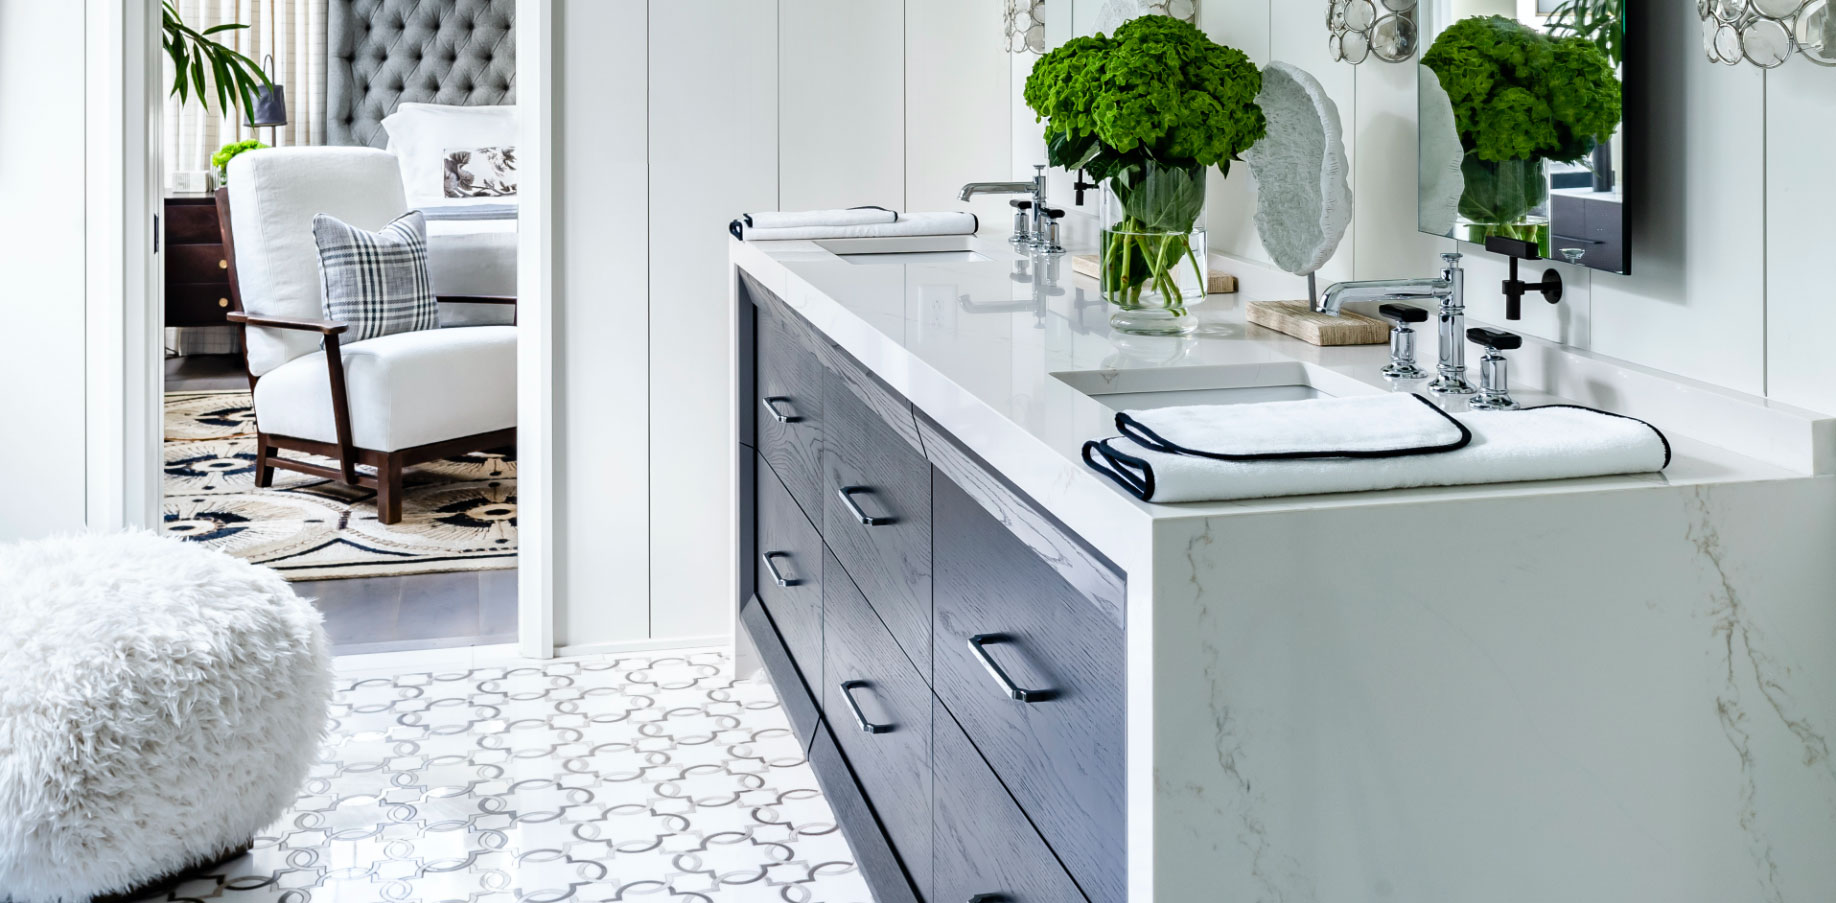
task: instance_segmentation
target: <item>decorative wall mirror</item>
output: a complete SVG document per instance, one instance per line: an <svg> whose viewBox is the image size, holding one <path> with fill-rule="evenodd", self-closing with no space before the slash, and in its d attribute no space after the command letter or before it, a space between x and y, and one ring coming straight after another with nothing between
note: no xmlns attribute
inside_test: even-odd
<svg viewBox="0 0 1836 903"><path fill-rule="evenodd" d="M1533 243L1544 257L1617 273L1630 272L1623 143L1625 22L1623 0L1432 0L1420 4L1423 49L1420 58L1420 228L1425 232L1482 244L1494 236ZM1529 66L1506 65L1501 57L1528 56Z"/></svg>

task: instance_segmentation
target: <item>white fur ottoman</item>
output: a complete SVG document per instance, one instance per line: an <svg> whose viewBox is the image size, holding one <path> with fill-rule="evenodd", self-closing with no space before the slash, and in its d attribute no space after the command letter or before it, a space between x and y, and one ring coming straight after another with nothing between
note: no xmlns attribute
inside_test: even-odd
<svg viewBox="0 0 1836 903"><path fill-rule="evenodd" d="M0 900L10 894L14 903L71 903L129 891L235 852L283 813L294 799L322 741L331 689L329 646L318 613L273 572L198 546L144 534L70 538L0 546Z"/></svg>

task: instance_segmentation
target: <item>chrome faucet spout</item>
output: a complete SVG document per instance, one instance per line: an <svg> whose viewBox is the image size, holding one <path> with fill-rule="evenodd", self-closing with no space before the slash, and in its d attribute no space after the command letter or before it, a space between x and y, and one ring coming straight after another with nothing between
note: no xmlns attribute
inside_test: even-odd
<svg viewBox="0 0 1836 903"><path fill-rule="evenodd" d="M1023 182L972 182L963 186L959 195L959 201L967 201L979 195L990 194L1029 194L1035 191L1036 183L1031 181Z"/></svg>
<svg viewBox="0 0 1836 903"><path fill-rule="evenodd" d="M1341 316L1345 304L1349 302L1437 300L1447 297L1452 291L1452 282L1446 279L1418 279L1414 280L1391 280L1337 283L1327 288L1312 304L1313 312L1336 316Z"/></svg>

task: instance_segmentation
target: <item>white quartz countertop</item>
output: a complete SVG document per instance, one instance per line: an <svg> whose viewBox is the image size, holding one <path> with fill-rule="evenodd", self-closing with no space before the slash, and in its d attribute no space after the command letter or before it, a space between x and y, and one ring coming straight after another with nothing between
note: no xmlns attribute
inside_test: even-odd
<svg viewBox="0 0 1836 903"><path fill-rule="evenodd" d="M1095 280L1073 274L1070 257L1057 258L1056 279L1042 271L1041 259L1017 254L1001 235L971 240L982 261L852 263L814 242L731 242L731 259L1049 510L1100 546L1100 535L1159 521L1311 508L1487 498L1503 495L1609 492L1651 486L1801 478L1828 472L1833 423L1826 417L1531 339L1512 355L1512 394L1525 406L1560 402L1586 405L1646 419L1666 433L1675 458L1664 473L1530 483L1431 488L1179 505L1150 504L1131 497L1082 462L1083 442L1115 435L1113 411L1055 374L1079 373L1078 381L1117 380L1140 386L1204 379L1207 367L1241 382L1247 368L1259 368L1271 384L1290 383L1298 374L1330 395L1422 390L1420 382L1393 385L1377 372L1388 359L1387 345L1323 348L1245 323L1245 304L1258 297L1299 297L1298 279L1240 264L1241 294L1213 296L1195 310L1202 324L1198 334L1182 338L1140 338L1113 333ZM1430 322L1418 341L1420 364L1432 370L1436 340ZM1465 398L1435 399L1455 412L1465 407ZM1476 375L1477 349L1469 345L1469 369Z"/></svg>

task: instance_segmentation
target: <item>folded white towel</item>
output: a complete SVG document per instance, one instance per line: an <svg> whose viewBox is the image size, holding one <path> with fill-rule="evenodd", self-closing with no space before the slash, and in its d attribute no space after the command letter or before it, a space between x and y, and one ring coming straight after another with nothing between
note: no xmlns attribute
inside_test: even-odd
<svg viewBox="0 0 1836 903"><path fill-rule="evenodd" d="M785 212L767 212L747 214L742 219L748 229L776 229L888 224L898 221L898 213L878 207L860 207L847 209Z"/></svg>
<svg viewBox="0 0 1836 903"><path fill-rule="evenodd" d="M1233 461L1155 451L1124 437L1085 444L1085 462L1139 498L1158 503L1214 501L1456 485L1564 479L1662 470L1670 461L1670 444L1655 427L1636 419L1580 407L1556 405L1518 411L1462 413L1454 416L1474 434L1471 442L1461 449L1444 453L1370 459L1338 457L1279 460Z"/></svg>
<svg viewBox="0 0 1836 903"><path fill-rule="evenodd" d="M1232 405L1201 405L1127 411L1117 415L1117 426L1123 436L1144 447L1162 452L1234 460L1272 460L1290 458L1350 457L1373 458L1448 452L1467 445L1471 433L1457 420L1425 397L1411 393Z"/></svg>
<svg viewBox="0 0 1836 903"><path fill-rule="evenodd" d="M831 240L836 239L906 237L974 234L980 225L973 214L962 212L900 214L897 222L854 225L831 225L773 228L745 228L739 220L734 223L733 234L745 241L791 240Z"/></svg>

